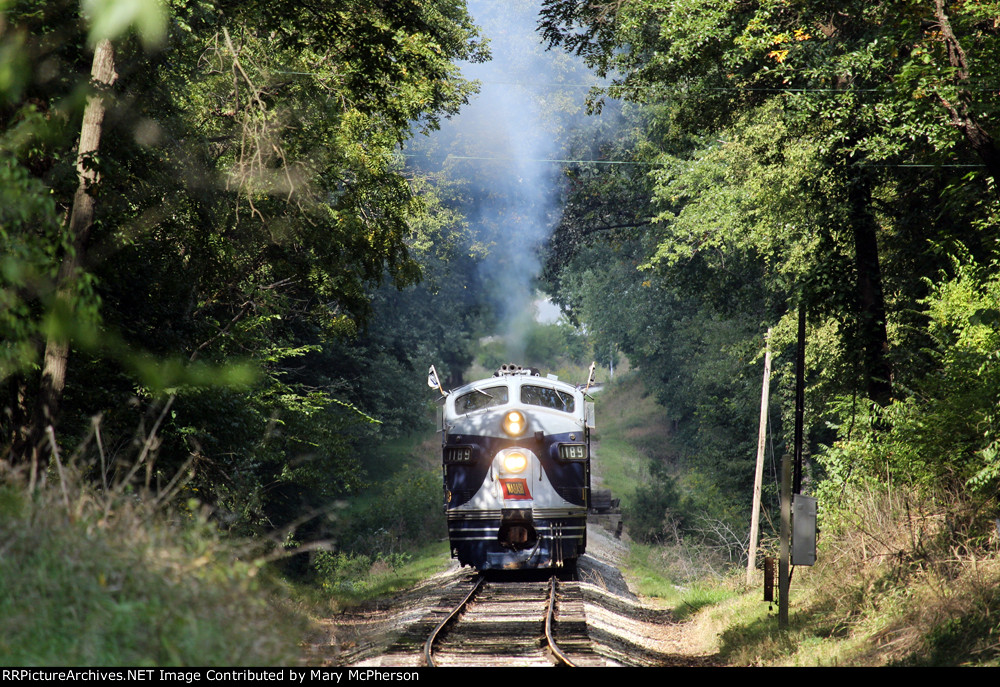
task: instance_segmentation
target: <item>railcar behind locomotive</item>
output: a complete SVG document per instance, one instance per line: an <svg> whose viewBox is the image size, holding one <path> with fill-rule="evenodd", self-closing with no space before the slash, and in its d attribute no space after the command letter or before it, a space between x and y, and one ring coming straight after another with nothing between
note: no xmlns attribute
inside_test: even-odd
<svg viewBox="0 0 1000 687"><path fill-rule="evenodd" d="M461 563L482 570L571 567L586 550L586 519L590 496L590 431L593 427L593 403L586 401L585 390L517 365L504 365L493 375L444 394L441 418L444 494L452 556ZM428 384L441 388L432 366Z"/></svg>

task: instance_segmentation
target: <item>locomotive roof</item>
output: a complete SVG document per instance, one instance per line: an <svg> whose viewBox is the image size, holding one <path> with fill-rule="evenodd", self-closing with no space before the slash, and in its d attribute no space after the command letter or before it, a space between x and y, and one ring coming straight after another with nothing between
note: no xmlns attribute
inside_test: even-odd
<svg viewBox="0 0 1000 687"><path fill-rule="evenodd" d="M576 386L559 380L554 380L544 376L525 374L508 374L506 375L497 375L474 381L453 390L452 394L459 395L472 389L503 385L509 385L520 386L526 384L548 387L575 394L580 389Z"/></svg>

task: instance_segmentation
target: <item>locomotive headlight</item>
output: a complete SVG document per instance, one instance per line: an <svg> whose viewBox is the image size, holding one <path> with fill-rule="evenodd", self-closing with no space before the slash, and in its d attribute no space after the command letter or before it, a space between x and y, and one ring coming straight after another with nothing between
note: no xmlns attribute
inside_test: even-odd
<svg viewBox="0 0 1000 687"><path fill-rule="evenodd" d="M503 428L505 432L512 436L520 436L525 432L526 426L526 422L522 413L515 410L507 413L504 417L503 424Z"/></svg>
<svg viewBox="0 0 1000 687"><path fill-rule="evenodd" d="M503 458L503 465L505 470L509 472L516 473L522 472L527 466L528 462L526 456L520 453L515 452L509 453Z"/></svg>

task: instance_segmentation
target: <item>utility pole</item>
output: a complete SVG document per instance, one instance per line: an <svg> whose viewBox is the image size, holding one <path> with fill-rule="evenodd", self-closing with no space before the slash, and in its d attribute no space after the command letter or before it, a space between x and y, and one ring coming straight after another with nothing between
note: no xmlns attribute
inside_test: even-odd
<svg viewBox="0 0 1000 687"><path fill-rule="evenodd" d="M765 356L758 438L753 496L752 516L746 578L748 586L753 584L753 576L756 566L756 558L759 530L759 517L761 505L762 480L767 427L769 395L769 381L771 370L771 351L770 347L771 327L765 335Z"/></svg>
<svg viewBox="0 0 1000 687"><path fill-rule="evenodd" d="M787 629L788 625L789 592L790 584L790 550L791 528L791 475L790 456L786 453L782 458L781 511L781 528L778 583L779 589L779 614L778 621L779 629Z"/></svg>
<svg viewBox="0 0 1000 687"><path fill-rule="evenodd" d="M804 432L804 383L806 314L804 302L800 302L798 316L798 336L795 367L796 383L794 457L784 454L782 462L781 506L781 531L779 573L779 629L786 629L788 625L788 608L789 600L792 524L792 494L801 494L803 444ZM811 559L806 565L812 565ZM794 458L794 467L791 463Z"/></svg>
<svg viewBox="0 0 1000 687"><path fill-rule="evenodd" d="M795 401L794 446L794 464L793 493L797 494L801 493L802 479L804 433L804 383L806 315L804 303L800 303L798 315L798 332L795 369L796 378Z"/></svg>

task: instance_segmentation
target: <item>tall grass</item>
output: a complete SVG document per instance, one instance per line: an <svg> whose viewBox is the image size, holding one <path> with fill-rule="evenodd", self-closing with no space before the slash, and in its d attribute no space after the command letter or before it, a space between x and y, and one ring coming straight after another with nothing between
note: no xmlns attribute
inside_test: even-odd
<svg viewBox="0 0 1000 687"><path fill-rule="evenodd" d="M823 548L827 559L817 589L817 607L827 609L828 616L836 618L850 634L866 636L869 646L857 656L859 662L921 665L996 664L1000 658L1000 540L994 523L977 503L946 493L927 494L912 487L894 487L883 484L856 485L826 520L825 531L830 535Z"/></svg>
<svg viewBox="0 0 1000 687"><path fill-rule="evenodd" d="M5 665L94 666L131 665L155 666L287 664L296 660L299 628L289 608L280 605L262 580L260 561L221 537L195 502L181 512L165 510L150 493L128 489L96 490L79 478L80 471L60 465L58 473L30 489L15 472L5 468L0 480L0 616L3 620L0 650Z"/></svg>
<svg viewBox="0 0 1000 687"><path fill-rule="evenodd" d="M871 484L855 486L838 502L828 503L816 567L795 569L791 591L790 625L786 632L778 632L774 608L761 603L759 590L749 591L711 611L705 618L720 628L720 654L734 665L1000 666L1000 538L991 519L971 510L971 504L940 492L932 497L911 488Z"/></svg>

